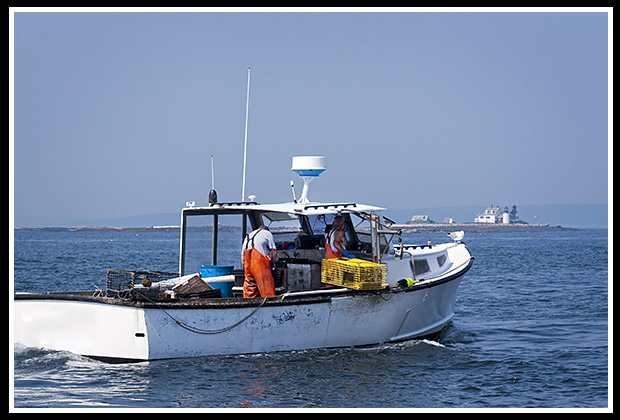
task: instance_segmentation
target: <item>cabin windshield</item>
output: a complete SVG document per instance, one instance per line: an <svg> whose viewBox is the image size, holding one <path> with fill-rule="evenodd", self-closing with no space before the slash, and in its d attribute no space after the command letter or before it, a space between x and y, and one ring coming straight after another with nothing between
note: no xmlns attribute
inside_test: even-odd
<svg viewBox="0 0 620 420"><path fill-rule="evenodd" d="M269 229L273 236L277 247L281 249L285 249L294 245L296 238L304 233L299 217L299 216L293 214L276 212L261 213L261 222Z"/></svg>
<svg viewBox="0 0 620 420"><path fill-rule="evenodd" d="M343 216L345 221L344 230L348 250L358 256L355 252L357 251L362 259L372 259L372 244L371 225L369 219L354 213L345 213ZM336 214L319 214L308 216L308 221L311 229L314 235L325 235L332 225ZM379 240L382 253L387 245L387 241L384 235L380 235Z"/></svg>
<svg viewBox="0 0 620 420"><path fill-rule="evenodd" d="M218 226L216 238L218 246L214 249L214 236L213 232L214 220L214 215L193 215L186 220L185 239L185 259L184 270L185 274L200 272L201 265L230 265L237 269L241 269L240 251L243 240L242 224L244 215L238 214L220 215L216 217Z"/></svg>
<svg viewBox="0 0 620 420"><path fill-rule="evenodd" d="M222 212L198 209L194 211L188 211L184 220L184 228L182 234L182 243L180 267L180 272L186 274L200 272L201 267L205 265L222 265L233 266L235 270L241 269L241 248L246 235L263 224L272 232L277 249L288 249L305 247L311 242L298 240L310 236L304 229L303 216L281 212L232 211ZM315 247L319 247L321 243L317 242ZM213 229L216 224L218 229Z"/></svg>

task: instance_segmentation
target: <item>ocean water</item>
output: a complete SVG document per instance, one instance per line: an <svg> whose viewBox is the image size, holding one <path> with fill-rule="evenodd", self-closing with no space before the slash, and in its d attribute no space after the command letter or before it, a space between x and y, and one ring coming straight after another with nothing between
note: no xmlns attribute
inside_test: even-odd
<svg viewBox="0 0 620 420"><path fill-rule="evenodd" d="M520 233L466 233L465 240L476 260L458 290L454 320L435 337L427 339L357 348L326 349L233 356L212 356L116 365L99 362L70 353L14 345L13 384L14 408L373 408L606 408L612 405L609 396L608 311L608 230L596 230ZM94 286L105 287L106 269L177 271L178 264L178 232L63 232L14 231L14 290L24 291L94 290ZM443 242L449 238L444 234L405 234L405 243Z"/></svg>

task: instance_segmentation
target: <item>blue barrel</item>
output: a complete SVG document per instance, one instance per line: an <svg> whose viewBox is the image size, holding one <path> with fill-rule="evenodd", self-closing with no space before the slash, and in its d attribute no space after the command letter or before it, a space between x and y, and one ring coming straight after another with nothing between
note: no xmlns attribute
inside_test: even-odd
<svg viewBox="0 0 620 420"><path fill-rule="evenodd" d="M200 271L201 278L205 278L223 276L233 274L234 266L214 265L202 265Z"/></svg>

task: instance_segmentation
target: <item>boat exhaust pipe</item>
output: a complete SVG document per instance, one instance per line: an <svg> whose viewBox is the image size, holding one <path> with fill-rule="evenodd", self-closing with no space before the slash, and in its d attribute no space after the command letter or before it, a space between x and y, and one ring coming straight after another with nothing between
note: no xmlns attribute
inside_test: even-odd
<svg viewBox="0 0 620 420"><path fill-rule="evenodd" d="M211 189L208 196L209 206L210 207L214 206L217 202L217 194L214 188L214 157L215 156L211 155Z"/></svg>

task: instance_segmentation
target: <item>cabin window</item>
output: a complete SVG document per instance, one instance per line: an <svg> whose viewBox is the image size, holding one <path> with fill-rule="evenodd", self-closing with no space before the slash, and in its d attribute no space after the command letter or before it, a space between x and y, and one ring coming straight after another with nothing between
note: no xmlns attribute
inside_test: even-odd
<svg viewBox="0 0 620 420"><path fill-rule="evenodd" d="M414 274L417 276L422 275L428 272L430 272L430 267L427 260L425 259L415 259L413 260L414 270Z"/></svg>
<svg viewBox="0 0 620 420"><path fill-rule="evenodd" d="M347 214L342 216L345 217L345 221L344 232L347 243L347 250L357 250L360 248L357 242L364 242L364 240L361 236L366 235L370 245L370 234L364 230L362 234L356 229L362 224L367 225L364 220L356 216ZM336 214L320 214L316 215L308 215L308 221L314 235L320 235L325 236L328 230L333 224ZM348 223L349 216L351 220L351 224Z"/></svg>
<svg viewBox="0 0 620 420"><path fill-rule="evenodd" d="M438 266L443 267L447 260L447 256L444 254L442 254L437 257Z"/></svg>
<svg viewBox="0 0 620 420"><path fill-rule="evenodd" d="M331 214L320 214L316 215L308 215L308 221L314 235L326 235L326 228L329 224L330 227L333 223L333 220L335 215Z"/></svg>
<svg viewBox="0 0 620 420"><path fill-rule="evenodd" d="M354 214L351 215L351 220L357 240L355 244L357 249L359 249L369 253L372 252L372 239L370 231L370 222ZM346 237L350 245L352 245L350 235Z"/></svg>
<svg viewBox="0 0 620 420"><path fill-rule="evenodd" d="M360 258L365 259L370 258L372 253L372 247L371 224L367 217L362 217L354 213L342 213L345 220L344 232L347 243L347 250L351 252ZM308 215L308 222L314 235L321 235L325 236L327 227L332 225L336 214L320 214L318 215ZM387 252L388 248L388 242L385 235L380 235L379 240L381 253Z"/></svg>
<svg viewBox="0 0 620 420"><path fill-rule="evenodd" d="M273 212L274 213L264 213L261 215L263 224L268 227L274 238L275 244L283 249L293 245L297 236L303 233L299 219L297 215L293 214Z"/></svg>
<svg viewBox="0 0 620 420"><path fill-rule="evenodd" d="M217 255L214 262L213 243L214 237L213 233L214 219L213 215L194 215L187 217L186 224L185 253L185 260L184 273L199 273L201 265L231 265L237 269L241 267L240 258L243 239L242 230L242 215L218 215L217 220L218 227L217 244Z"/></svg>

